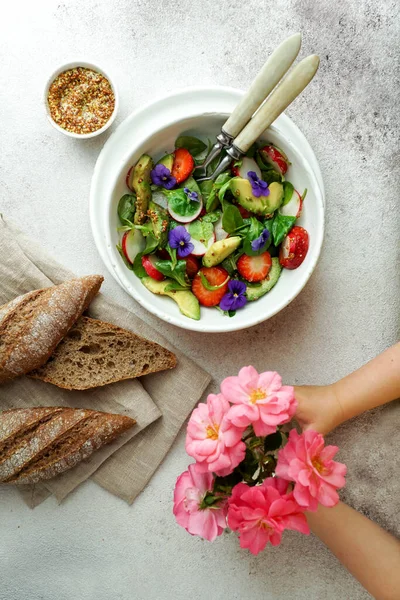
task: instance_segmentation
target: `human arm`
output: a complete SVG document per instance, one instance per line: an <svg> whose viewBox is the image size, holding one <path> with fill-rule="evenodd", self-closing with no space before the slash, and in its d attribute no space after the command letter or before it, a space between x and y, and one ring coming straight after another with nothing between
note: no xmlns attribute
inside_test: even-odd
<svg viewBox="0 0 400 600"><path fill-rule="evenodd" d="M400 343L397 343L359 369L335 383L327 386L303 386L295 387L295 394L298 404L296 418L303 429L313 429L325 434L343 422L365 411L381 405L400 397Z"/></svg>
<svg viewBox="0 0 400 600"><path fill-rule="evenodd" d="M369 592L377 600L396 600L400 598L400 541L394 537L364 516L340 501L334 508L327 508L321 505L315 513L307 513L307 520L313 533L319 537L339 560L350 572Z"/></svg>

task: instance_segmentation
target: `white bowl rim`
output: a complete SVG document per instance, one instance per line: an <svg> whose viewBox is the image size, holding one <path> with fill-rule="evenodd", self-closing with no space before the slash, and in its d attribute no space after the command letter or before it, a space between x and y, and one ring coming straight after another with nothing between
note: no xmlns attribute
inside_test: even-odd
<svg viewBox="0 0 400 600"><path fill-rule="evenodd" d="M47 119L56 130L70 137L77 139L87 139L95 137L103 133L111 126L115 119L119 108L119 98L117 88L113 79L106 70L95 63L84 60L73 60L61 65L53 71L51 75L47 78L44 90L43 100L45 108ZM96 71L103 75L110 83L114 94L115 101L113 113L103 127L93 132L82 134L71 132L61 127L55 122L51 116L47 100L49 88L51 84L57 77L59 75L65 71L78 67L82 67Z"/></svg>
<svg viewBox="0 0 400 600"><path fill-rule="evenodd" d="M306 276L300 287L292 294L277 305L275 309L268 313L267 318L264 313L259 317L251 318L251 323L240 323L234 319L221 319L221 327L207 326L204 320L196 321L186 318L177 318L159 309L144 297L138 294L134 288L126 278L123 272L123 280L109 256L110 262L106 264L119 284L144 308L166 322L184 329L207 333L222 333L250 328L267 320L282 310L292 302L303 289L311 276L319 259L323 241L325 220L324 191L308 161L278 128L272 125L271 129L291 144L295 152L300 155L309 176L316 191L316 196L322 212L322 220L318 246L314 246L314 255ZM161 96L150 103L140 107L126 118L106 142L107 146L111 145L113 139L118 133L122 125L126 125L156 104L170 99L195 93L226 92L241 96L244 92L235 88L223 86L196 86L194 87L187 87ZM95 202L93 184L97 177L97 172L100 167L100 154L93 173L90 197L90 215L93 235L101 256L104 261L103 254L99 248L100 240L95 229L94 211L96 206ZM164 123L163 129L182 120L182 116ZM110 188L114 189L120 175L120 171L112 178L113 182ZM125 163L132 151L132 149L118 161L121 165ZM194 114L185 114L184 119L200 116L197 110ZM158 128L149 137L158 132ZM293 125L295 124L285 115ZM106 230L107 237L110 230ZM300 133L305 140L304 134Z"/></svg>

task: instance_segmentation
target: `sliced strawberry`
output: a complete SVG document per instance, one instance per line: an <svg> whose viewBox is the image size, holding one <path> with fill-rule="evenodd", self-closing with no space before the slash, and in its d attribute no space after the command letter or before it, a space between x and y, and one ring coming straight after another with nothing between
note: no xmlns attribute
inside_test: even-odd
<svg viewBox="0 0 400 600"><path fill-rule="evenodd" d="M235 166L232 166L231 171L231 172L234 177L238 177L240 176L239 171L239 167Z"/></svg>
<svg viewBox="0 0 400 600"><path fill-rule="evenodd" d="M133 166L128 170L126 177L126 184L128 188L132 191L134 191L132 184L132 180Z"/></svg>
<svg viewBox="0 0 400 600"><path fill-rule="evenodd" d="M192 255L190 255L184 259L186 262L186 272L189 278L192 279L195 277L199 269L199 263L196 257Z"/></svg>
<svg viewBox="0 0 400 600"><path fill-rule="evenodd" d="M249 282L259 282L266 278L272 266L272 260L270 255L267 251L258 256L250 256L243 254L239 259L237 263L237 269L240 275Z"/></svg>
<svg viewBox="0 0 400 600"><path fill-rule="evenodd" d="M271 164L272 167L283 175L287 172L288 167L290 163L287 157L283 152L273 145L267 145L260 150L261 155L264 162Z"/></svg>
<svg viewBox="0 0 400 600"><path fill-rule="evenodd" d="M184 148L177 148L174 153L174 160L171 173L173 177L175 177L178 184L183 182L189 177L192 172L194 168L194 160L188 150Z"/></svg>
<svg viewBox="0 0 400 600"><path fill-rule="evenodd" d="M292 270L298 268L304 260L307 254L309 246L309 237L308 232L303 228L296 225L284 239L281 245L279 256L279 260L282 267Z"/></svg>
<svg viewBox="0 0 400 600"><path fill-rule="evenodd" d="M241 205L237 205L237 207L243 219L252 217L252 213L251 213L243 207Z"/></svg>
<svg viewBox="0 0 400 600"><path fill-rule="evenodd" d="M227 280L229 276L226 270L221 267L220 266L207 268L205 267L201 268L199 273L196 274L192 284L192 291L199 301L204 306L211 307L219 305L222 298L228 290L228 282ZM222 285L222 287L213 291L206 289L201 280L200 272L201 272L211 286L218 286Z"/></svg>
<svg viewBox="0 0 400 600"><path fill-rule="evenodd" d="M158 258L153 255L144 255L142 258L142 264L148 276L158 281L163 281L166 277L154 266Z"/></svg>

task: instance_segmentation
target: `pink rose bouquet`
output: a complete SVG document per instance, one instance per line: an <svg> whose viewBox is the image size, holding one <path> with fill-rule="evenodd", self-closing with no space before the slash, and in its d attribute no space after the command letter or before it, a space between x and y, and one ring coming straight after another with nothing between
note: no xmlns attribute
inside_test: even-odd
<svg viewBox="0 0 400 600"><path fill-rule="evenodd" d="M187 428L186 451L195 460L177 480L174 495L174 514L177 522L191 534L212 541L228 527L238 533L241 547L257 555L268 543L279 545L284 529L291 529L306 534L310 533L304 511L316 511L319 503L332 508L339 500L337 490L345 485L346 466L333 460L339 448L325 445L322 435L310 430L300 434L293 428L287 436L285 426L293 417L297 407L293 387L282 385L281 377L275 372L258 373L253 366L241 368L238 376L228 377L222 382L219 395L210 394L206 403L200 403L191 415Z"/></svg>

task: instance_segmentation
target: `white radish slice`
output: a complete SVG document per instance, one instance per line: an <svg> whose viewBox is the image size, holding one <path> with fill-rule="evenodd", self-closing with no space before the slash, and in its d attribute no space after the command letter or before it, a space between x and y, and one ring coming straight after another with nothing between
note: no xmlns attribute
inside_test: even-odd
<svg viewBox="0 0 400 600"><path fill-rule="evenodd" d="M168 205L167 198L164 193L158 190L152 192L152 200L158 205L165 209L168 209Z"/></svg>
<svg viewBox="0 0 400 600"><path fill-rule="evenodd" d="M294 217L298 218L300 216L302 208L302 198L297 190L293 190L292 196L289 201L284 205L279 208L279 213L283 216L287 216Z"/></svg>
<svg viewBox="0 0 400 600"><path fill-rule="evenodd" d="M228 237L228 233L223 229L222 224L222 217L215 223L214 228L216 240L217 241L219 241L227 238Z"/></svg>
<svg viewBox="0 0 400 600"><path fill-rule="evenodd" d="M143 251L145 247L145 241L140 231L135 229L132 229L124 233L121 243L121 247L125 257L130 264L133 264L135 258L137 254Z"/></svg>
<svg viewBox="0 0 400 600"><path fill-rule="evenodd" d="M198 205L196 212L189 216L184 216L180 215L171 209L171 208L168 204L168 211L171 217L176 221L182 223L189 223L193 221L197 218L198 218L201 212L203 207L203 203L201 199L200 202L197 203Z"/></svg>
<svg viewBox="0 0 400 600"><path fill-rule="evenodd" d="M216 240L216 237L214 232L213 235L204 243L191 237L191 240L190 240L194 247L192 254L196 256L203 256L211 246ZM186 230L190 233L189 230L189 225L185 225Z"/></svg>
<svg viewBox="0 0 400 600"><path fill-rule="evenodd" d="M239 175L241 178L248 179L248 172L251 171L255 172L258 178L262 180L262 174L261 170L257 164L255 160L247 157L242 158L242 164L238 169Z"/></svg>

